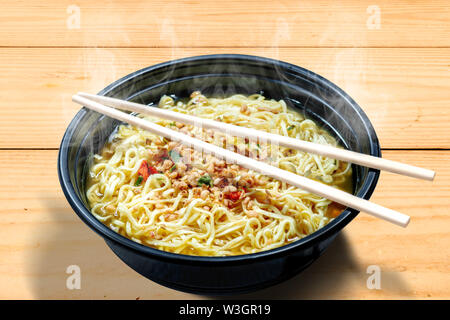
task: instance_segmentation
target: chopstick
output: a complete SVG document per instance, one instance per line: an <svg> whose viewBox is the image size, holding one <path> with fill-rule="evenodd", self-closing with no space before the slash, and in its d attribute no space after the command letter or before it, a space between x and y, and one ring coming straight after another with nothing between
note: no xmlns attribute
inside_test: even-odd
<svg viewBox="0 0 450 320"><path fill-rule="evenodd" d="M383 170L415 178L432 181L435 176L435 172L431 170L410 165L386 159L368 155L352 151L315 143L244 127L234 125L212 120L197 117L172 111L118 99L81 92L78 95L112 107L154 116L170 120L189 124L207 129L219 130L228 134L253 139L257 139L289 148L296 149L306 152L344 161L376 169Z"/></svg>
<svg viewBox="0 0 450 320"><path fill-rule="evenodd" d="M113 108L106 106L82 96L75 94L72 98L73 101L95 111L110 117L140 128L183 144L225 160L229 163L236 163L248 169L256 171L294 186L349 207L368 213L372 215L403 227L407 226L410 220L409 216L385 207L376 204L348 193L327 185L253 159L246 157L242 155L189 136L140 118L131 115Z"/></svg>

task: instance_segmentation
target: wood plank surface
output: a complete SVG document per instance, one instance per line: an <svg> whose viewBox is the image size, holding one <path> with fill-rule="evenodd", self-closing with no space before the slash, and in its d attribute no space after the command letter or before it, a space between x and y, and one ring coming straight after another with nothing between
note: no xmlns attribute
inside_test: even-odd
<svg viewBox="0 0 450 320"><path fill-rule="evenodd" d="M267 0L234 1L144 1L140 0L126 1L97 1L79 0L48 1L31 0L10 2L0 10L0 46L56 46L169 47L180 46L199 47L210 46L217 47L238 46L343 47L395 47L441 47L450 45L450 10L447 1L410 1L406 2L386 0L342 1L323 0L317 1L284 0L275 2ZM79 22L76 16L79 12Z"/></svg>
<svg viewBox="0 0 450 320"><path fill-rule="evenodd" d="M411 223L405 230L362 213L345 229L323 256L303 273L289 281L271 288L237 297L241 298L332 299L418 299L450 299L450 249L447 244L450 240L450 218L447 211L450 206L450 151L385 151L384 155L389 158L435 169L438 174L434 182L424 182L383 172L372 199L375 202L411 215ZM186 294L160 286L144 278L129 268L112 253L103 241L78 218L69 206L59 186L56 168L57 150L1 150L0 155L0 226L2 233L0 240L0 299L58 298L135 299L203 299L208 297ZM66 286L66 268L70 265L78 265L81 269L81 290L68 290ZM367 275L366 270L371 264L381 267L381 290L369 290L366 285Z"/></svg>
<svg viewBox="0 0 450 320"><path fill-rule="evenodd" d="M103 240L82 223L69 206L60 188L56 170L57 149L67 125L80 107L71 102L71 95L80 90L95 93L117 79L141 68L173 59L203 54L230 53L257 55L286 61L309 69L336 83L362 107L374 125L383 148L384 157L436 170L437 176L434 182L424 182L383 172L372 201L412 216L411 223L406 230L362 214L346 227L323 256L302 274L285 283L237 298L334 299L450 299L450 217L447 211L450 206L450 28L450 7L448 1L326 0L172 1L154 0L44 1L4 1L0 13L0 285L0 299L87 299L203 299L212 298L183 293L160 286L132 271L109 250ZM66 268L70 265L79 265L82 273L82 290L68 290ZM381 290L369 290L366 285L369 265L381 267Z"/></svg>
<svg viewBox="0 0 450 320"><path fill-rule="evenodd" d="M450 48L430 49L364 48L160 48L4 48L0 52L0 67L2 74L0 83L0 148L57 148L68 124L80 107L71 102L71 95L79 91L97 92L115 80L141 68L176 58L213 53L235 53L265 56L293 63L316 72L334 82L355 99L368 115L378 134L383 148L450 148L450 131L448 127L450 120Z"/></svg>

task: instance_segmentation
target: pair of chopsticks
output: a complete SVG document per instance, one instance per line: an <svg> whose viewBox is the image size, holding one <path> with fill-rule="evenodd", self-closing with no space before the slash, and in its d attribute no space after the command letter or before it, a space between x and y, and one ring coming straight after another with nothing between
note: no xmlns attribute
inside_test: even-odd
<svg viewBox="0 0 450 320"><path fill-rule="evenodd" d="M371 202L335 188L265 163L208 143L184 134L117 110L118 109L141 113L196 126L200 126L205 129L211 129L242 137L257 139L263 139L268 142L277 143L282 146L328 157L368 167L387 171L430 181L434 179L435 172L430 170L347 150L300 140L288 137L207 119L197 117L172 111L112 98L80 92L72 97L73 101L97 112L183 144L225 160L230 163L236 163L248 169L253 170L341 204L365 212L403 227L407 226L410 220L409 216Z"/></svg>

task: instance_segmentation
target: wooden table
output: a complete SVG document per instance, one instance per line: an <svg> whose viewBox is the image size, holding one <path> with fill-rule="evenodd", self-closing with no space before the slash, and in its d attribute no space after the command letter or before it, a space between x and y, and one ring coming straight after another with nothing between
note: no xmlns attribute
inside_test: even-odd
<svg viewBox="0 0 450 320"><path fill-rule="evenodd" d="M240 53L271 57L303 66L328 78L346 91L362 106L377 130L385 157L436 170L438 175L432 184L383 172L372 201L411 215L411 225L406 230L362 213L349 225L320 259L304 272L288 282L242 297L247 298L414 299L419 298L450 299L450 105L450 15L448 1L424 1L396 2L387 0L367 1L213 1L59 1L29 1L4 4L0 12L0 225L0 298L27 299L56 298L195 299L204 297L181 293L158 285L140 276L115 257L102 240L78 219L69 206L59 186L56 167L57 152L65 128L80 107L70 101L72 94L80 90L95 93L113 81L135 70L174 58L213 53ZM81 290L69 290L66 286L68 265L78 265L81 269ZM381 271L381 290L367 289L367 267L378 265Z"/></svg>

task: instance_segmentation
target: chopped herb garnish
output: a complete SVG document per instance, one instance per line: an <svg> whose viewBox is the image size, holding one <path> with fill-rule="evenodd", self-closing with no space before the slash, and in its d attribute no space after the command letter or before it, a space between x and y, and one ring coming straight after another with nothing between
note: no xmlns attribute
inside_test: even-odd
<svg viewBox="0 0 450 320"><path fill-rule="evenodd" d="M177 124L174 122L172 122L168 125L171 126L175 126Z"/></svg>
<svg viewBox="0 0 450 320"><path fill-rule="evenodd" d="M136 187L141 185L142 181L143 181L143 177L141 176L140 175L136 181L134 186L136 186Z"/></svg>
<svg viewBox="0 0 450 320"><path fill-rule="evenodd" d="M261 148L259 143L257 143L257 147L260 148Z"/></svg>
<svg viewBox="0 0 450 320"><path fill-rule="evenodd" d="M178 163L182 158L180 154L181 153L179 153L175 150L170 150L168 154L170 158L174 163Z"/></svg>
<svg viewBox="0 0 450 320"><path fill-rule="evenodd" d="M178 166L174 165L169 169L169 172L173 172L177 167Z"/></svg>
<svg viewBox="0 0 450 320"><path fill-rule="evenodd" d="M295 125L291 125L286 129L290 131L291 130L295 128Z"/></svg>
<svg viewBox="0 0 450 320"><path fill-rule="evenodd" d="M210 186L212 186L212 180L210 176L209 175L205 175L201 177L200 177L198 181L198 185L201 186L203 184Z"/></svg>

